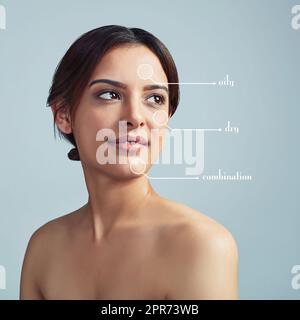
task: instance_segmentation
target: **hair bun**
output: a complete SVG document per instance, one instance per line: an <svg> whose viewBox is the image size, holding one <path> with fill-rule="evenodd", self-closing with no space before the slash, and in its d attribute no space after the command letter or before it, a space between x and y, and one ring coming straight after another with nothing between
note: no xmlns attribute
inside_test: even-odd
<svg viewBox="0 0 300 320"><path fill-rule="evenodd" d="M79 161L80 161L79 153L77 148L72 148L68 153L68 157L70 160Z"/></svg>

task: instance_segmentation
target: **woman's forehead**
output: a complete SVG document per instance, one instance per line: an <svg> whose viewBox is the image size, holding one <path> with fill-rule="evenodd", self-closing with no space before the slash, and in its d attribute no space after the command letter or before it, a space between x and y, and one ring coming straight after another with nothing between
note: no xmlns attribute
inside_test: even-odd
<svg viewBox="0 0 300 320"><path fill-rule="evenodd" d="M151 79L146 79L155 82L168 82L167 77L163 69L159 59L150 49L143 45L126 45L111 49L105 54L97 65L90 80L98 78L112 78L124 82L139 81L143 82L146 80L141 78L139 72L140 66L144 66L147 65L152 71Z"/></svg>

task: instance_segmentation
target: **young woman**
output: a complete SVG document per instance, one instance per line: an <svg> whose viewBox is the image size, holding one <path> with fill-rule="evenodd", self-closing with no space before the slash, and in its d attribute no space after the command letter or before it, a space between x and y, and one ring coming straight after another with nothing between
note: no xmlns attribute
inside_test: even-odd
<svg viewBox="0 0 300 320"><path fill-rule="evenodd" d="M69 158L81 162L89 197L87 203L75 211L53 220L40 227L31 237L25 255L21 274L20 299L238 299L237 266L238 260L236 243L229 231L215 221L187 206L162 197L153 190L146 173L161 150L167 122L176 110L179 100L179 91L177 70L169 51L160 40L145 30L114 25L109 25L89 31L74 42L57 67L47 101L54 114L54 123L62 136L75 146L68 154Z"/></svg>

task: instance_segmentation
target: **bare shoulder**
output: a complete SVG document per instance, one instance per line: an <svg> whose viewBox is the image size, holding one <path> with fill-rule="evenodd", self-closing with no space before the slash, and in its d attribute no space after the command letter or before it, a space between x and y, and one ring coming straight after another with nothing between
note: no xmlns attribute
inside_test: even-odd
<svg viewBox="0 0 300 320"><path fill-rule="evenodd" d="M33 232L28 242L22 265L20 288L20 299L43 299L43 295L41 289L41 284L43 281L43 275L53 256L64 240L66 236L68 228L72 222L73 219L72 212L58 218L53 219L43 225Z"/></svg>
<svg viewBox="0 0 300 320"><path fill-rule="evenodd" d="M178 253L194 255L194 253L198 254L204 254L211 251L218 253L231 251L233 254L237 254L237 244L231 232L221 224L203 213L192 208L184 204L163 198L161 204L166 220L171 221L165 233L165 240L170 246L171 251L173 247L177 256ZM178 247L182 249L181 251L178 251ZM188 248L190 250L184 250Z"/></svg>
<svg viewBox="0 0 300 320"><path fill-rule="evenodd" d="M226 229L223 225L202 213L183 204L167 200L165 205L169 207L169 213L176 217L177 223L174 224L164 236L164 251L166 263L169 267L167 290L169 299L234 299L238 297L237 286L237 278L238 250L236 241L230 231Z"/></svg>
<svg viewBox="0 0 300 320"><path fill-rule="evenodd" d="M44 245L48 244L47 247L50 247L50 244L54 245L55 243L60 241L62 237L66 235L66 233L72 224L76 211L72 212L51 220L47 222L34 231L29 240L27 248L27 251L33 249L31 250L37 249L40 247L44 247Z"/></svg>
<svg viewBox="0 0 300 320"><path fill-rule="evenodd" d="M222 225L220 223L201 212L194 209L182 203L177 202L168 199L162 198L160 202L161 210L165 216L168 221L173 220L175 228L170 229L177 235L180 230L182 234L186 232L189 234L194 231L198 235L204 235L202 236L210 235L223 236L227 237L232 238L230 232Z"/></svg>

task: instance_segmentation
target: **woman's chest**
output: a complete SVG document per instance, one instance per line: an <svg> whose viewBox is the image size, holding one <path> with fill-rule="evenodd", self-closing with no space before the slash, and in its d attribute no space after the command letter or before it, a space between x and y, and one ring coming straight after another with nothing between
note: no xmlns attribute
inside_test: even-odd
<svg viewBox="0 0 300 320"><path fill-rule="evenodd" d="M46 299L95 299L99 300L108 299L164 299L165 294L164 289L165 268L162 263L158 249L152 242L137 238L135 242L122 240L118 245L104 246L96 249L85 248L82 246L61 252L57 256L55 260L50 263L49 267L45 273L45 278L43 284L43 293Z"/></svg>

